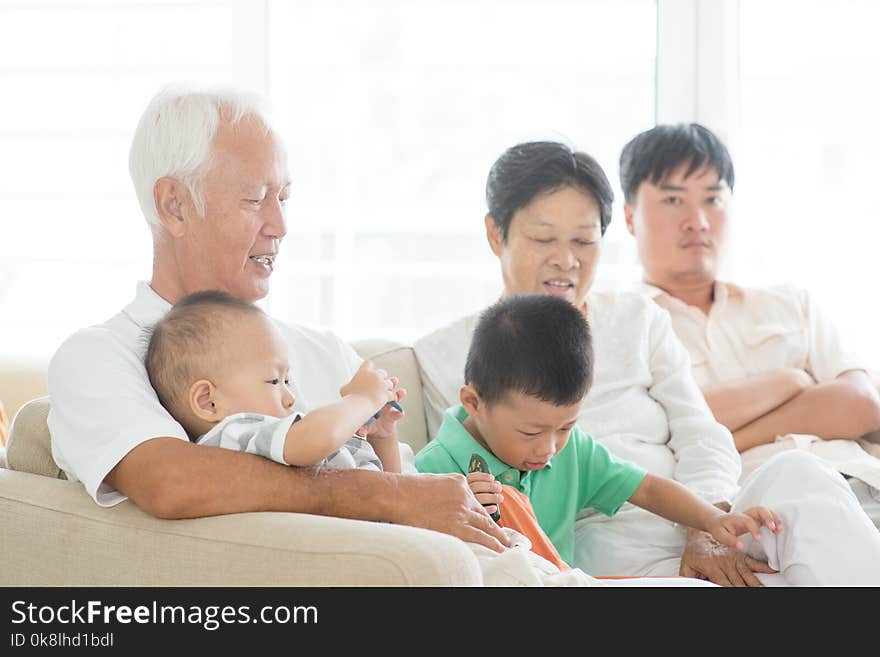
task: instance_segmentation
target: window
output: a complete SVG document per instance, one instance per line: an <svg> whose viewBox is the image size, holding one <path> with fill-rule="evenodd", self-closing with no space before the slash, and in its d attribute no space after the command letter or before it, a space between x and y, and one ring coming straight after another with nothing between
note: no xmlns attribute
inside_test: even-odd
<svg viewBox="0 0 880 657"><path fill-rule="evenodd" d="M269 306L274 316L331 327L346 338L385 337L407 342L485 305L500 294L500 273L484 237L484 184L491 164L509 146L531 139L558 139L597 157L617 189L618 149L636 132L653 125L656 12L653 0L473 2L425 1L420 2L337 0L270 4L270 92L288 142L294 187L288 209L289 232L276 271ZM612 281L633 262L623 224L621 201L605 242L603 280Z"/></svg>
<svg viewBox="0 0 880 657"><path fill-rule="evenodd" d="M0 3L0 76L7 101L0 106L0 310L3 353L45 359L77 328L106 320L132 299L135 281L151 277L151 238L132 191L127 162L130 139L145 103L162 85L179 80L243 86L269 95L290 150L294 189L288 213L291 230L282 250L266 307L280 319L326 327L349 339L375 337L409 341L495 299L500 291L499 273L483 237L484 185L490 164L506 147L528 139L558 139L596 155L616 187L618 151L625 139L653 122L656 14L654 0L472 2L439 0L317 1L97 1ZM600 282L612 282L635 263L619 204L605 244Z"/></svg>
<svg viewBox="0 0 880 657"><path fill-rule="evenodd" d="M138 207L128 174L128 147L138 119L150 97L167 82L183 79L244 83L236 68L240 6L228 1L107 2L24 2L0 4L0 84L4 90L0 111L0 317L2 322L0 351L17 357L45 359L77 328L107 320L133 298L135 281L151 277L151 236Z"/></svg>
<svg viewBox="0 0 880 657"><path fill-rule="evenodd" d="M874 128L880 111L880 91L873 81L880 66L880 44L874 35L880 19L880 6L873 2L814 0L808 2L740 0L741 126L735 164L737 168L735 261L731 270L748 282L789 281L810 290L849 340L871 362L880 362L880 348L874 335L880 322L880 308L871 297L872 263L876 262L880 223L880 202L871 191L876 183L880 133ZM786 29L781 40L779 26L790 25L796 15L796 29Z"/></svg>

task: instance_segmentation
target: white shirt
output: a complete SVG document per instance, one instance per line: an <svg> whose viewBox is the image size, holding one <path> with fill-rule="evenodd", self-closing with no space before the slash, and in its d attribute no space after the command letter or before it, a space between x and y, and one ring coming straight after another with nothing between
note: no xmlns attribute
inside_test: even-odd
<svg viewBox="0 0 880 657"><path fill-rule="evenodd" d="M172 307L144 281L137 285L135 298L124 310L105 323L80 330L66 340L51 359L48 372L48 386L51 403L48 419L54 459L70 480L80 482L100 506L112 506L127 498L104 482L104 478L129 451L141 443L156 437L170 437L188 441L186 433L161 405L149 382L143 360L146 349L144 331L155 323ZM340 386L351 379L361 360L350 346L331 333L301 327L278 324L289 346L290 361L297 373L291 385L296 399L295 410L303 412L338 399Z"/></svg>
<svg viewBox="0 0 880 657"><path fill-rule="evenodd" d="M864 362L854 353L845 348L833 323L813 302L806 291L789 285L764 288L743 288L719 281L715 283L713 301L708 315L657 287L641 283L640 288L670 314L675 332L690 354L693 374L700 386L722 383L777 369L794 368L806 371L819 383L830 381L847 371L867 369ZM788 434L777 438L775 443L756 446L742 453L743 477L778 452L794 448L805 449L824 459L839 472L858 478L880 489L880 459L868 454L878 447L864 441L838 440L822 440L816 436Z"/></svg>
<svg viewBox="0 0 880 657"><path fill-rule="evenodd" d="M592 291L587 299L588 319L593 340L595 368L593 385L585 400L578 424L617 456L635 463L654 474L678 480L709 502L731 500L738 490L740 460L728 430L715 421L690 373L688 355L673 333L667 313L640 294ZM475 315L460 320L418 340L414 346L422 374L429 435L435 435L444 410L458 401L459 391L464 382L464 366L472 335L479 317Z"/></svg>

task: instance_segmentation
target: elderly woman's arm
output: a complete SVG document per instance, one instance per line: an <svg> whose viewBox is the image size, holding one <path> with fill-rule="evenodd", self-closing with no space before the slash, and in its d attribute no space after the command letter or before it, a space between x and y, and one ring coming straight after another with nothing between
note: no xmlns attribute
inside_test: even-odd
<svg viewBox="0 0 880 657"><path fill-rule="evenodd" d="M674 452L677 464L673 477L705 500L726 511L730 509L730 502L738 491L741 463L729 431L714 418L691 374L690 359L685 349L674 335L668 313L658 308L651 325L650 346L650 364L653 381L648 393L666 409L670 432L669 447ZM706 532L689 528L679 570L682 576L702 578L726 586L761 586L754 572L774 572L767 564L749 557L743 552L720 545Z"/></svg>
<svg viewBox="0 0 880 657"><path fill-rule="evenodd" d="M677 465L672 477L710 503L731 500L738 490L738 481L741 471L741 463L730 433L725 427L716 421L692 375L688 353L673 332L667 311L657 307L651 320L649 364L653 381L648 392L665 409L670 433L668 445L675 455Z"/></svg>

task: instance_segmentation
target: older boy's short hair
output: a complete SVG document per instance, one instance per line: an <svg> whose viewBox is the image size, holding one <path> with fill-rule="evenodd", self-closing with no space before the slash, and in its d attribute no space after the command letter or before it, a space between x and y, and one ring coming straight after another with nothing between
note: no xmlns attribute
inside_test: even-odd
<svg viewBox="0 0 880 657"><path fill-rule="evenodd" d="M472 339L466 362L465 382L474 387L487 405L501 401L510 393L521 393L561 406L573 404L582 400L592 384L593 370L593 351L589 325L581 312L566 300L549 295L531 294L510 296L494 304L482 313Z"/></svg>
<svg viewBox="0 0 880 657"><path fill-rule="evenodd" d="M209 290L190 294L179 300L164 317L157 322L147 334L148 341L145 358L145 365L149 379L161 403L175 417L182 396L192 383L206 376L211 359L217 358L226 328L243 314L264 313L259 307L221 291Z"/></svg>

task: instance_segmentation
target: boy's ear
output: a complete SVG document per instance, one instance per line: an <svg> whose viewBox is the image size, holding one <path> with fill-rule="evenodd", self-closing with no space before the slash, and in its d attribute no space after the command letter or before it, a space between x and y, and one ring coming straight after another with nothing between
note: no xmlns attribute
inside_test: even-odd
<svg viewBox="0 0 880 657"><path fill-rule="evenodd" d="M199 419L213 423L218 422L220 413L215 404L215 389L213 384L207 380L203 379L194 383L189 390L188 402L192 411Z"/></svg>
<svg viewBox="0 0 880 657"><path fill-rule="evenodd" d="M487 240L493 253L497 256L500 257L503 250L503 242L501 230L497 225L492 215L488 214L484 218Z"/></svg>
<svg viewBox="0 0 880 657"><path fill-rule="evenodd" d="M478 415L485 406L484 402L474 387L469 384L465 384L460 390L460 401L468 415L472 417Z"/></svg>

